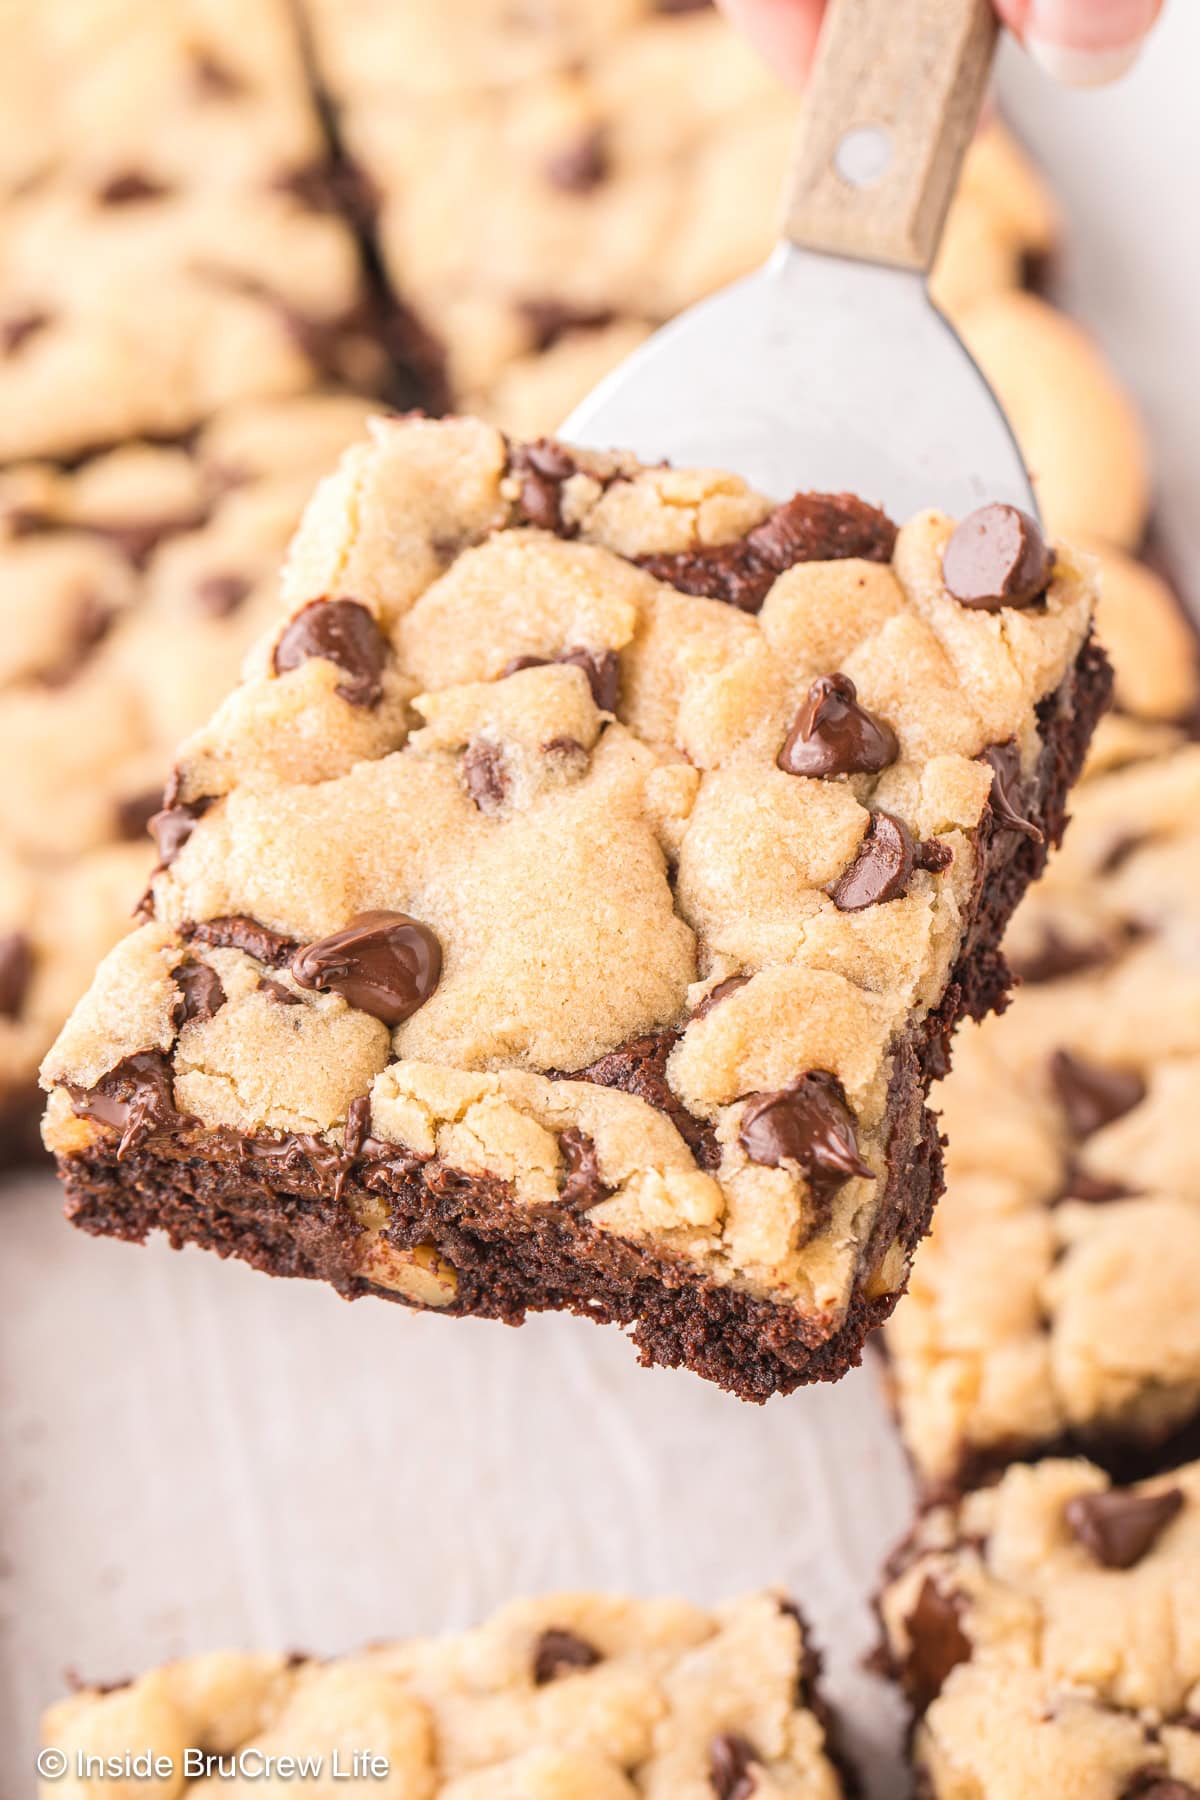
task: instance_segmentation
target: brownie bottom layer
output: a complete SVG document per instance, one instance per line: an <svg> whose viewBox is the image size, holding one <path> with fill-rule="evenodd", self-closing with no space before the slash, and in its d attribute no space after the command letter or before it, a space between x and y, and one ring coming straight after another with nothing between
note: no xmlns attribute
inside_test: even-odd
<svg viewBox="0 0 1200 1800"><path fill-rule="evenodd" d="M118 1161L115 1136L60 1161L71 1222L90 1232L140 1241L157 1228L177 1247L192 1242L273 1274L324 1279L349 1299L368 1292L413 1303L413 1297L362 1275L364 1217L386 1218L383 1241L398 1253L430 1245L455 1276L438 1310L520 1323L528 1311L567 1310L627 1328L644 1362L686 1367L747 1399L761 1400L812 1381L837 1378L859 1360L864 1339L892 1310L900 1294L880 1273L884 1257L896 1243L909 1255L925 1232L942 1183L939 1134L926 1102L930 1084L947 1070L949 1037L958 1018L1003 1005L1010 977L998 944L1013 909L1063 829L1067 796L1112 680L1103 654L1088 642L1067 682L1038 709L1043 746L1037 772L1017 798L1043 834L1040 839L1005 825L1000 803L986 816L978 837L979 882L971 925L940 1007L905 1036L894 1050L888 1098L887 1174L870 1240L861 1253L854 1289L843 1317L829 1321L719 1281L681 1259L603 1232L564 1206L522 1206L499 1179L419 1160L373 1139L351 1160L315 1140L257 1138L190 1127L149 1136Z"/></svg>

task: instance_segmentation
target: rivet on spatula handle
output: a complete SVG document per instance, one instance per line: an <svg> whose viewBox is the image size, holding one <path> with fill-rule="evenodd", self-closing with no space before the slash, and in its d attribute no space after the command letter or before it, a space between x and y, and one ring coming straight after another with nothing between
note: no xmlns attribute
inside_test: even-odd
<svg viewBox="0 0 1200 1800"><path fill-rule="evenodd" d="M933 261L948 206L983 103L999 26L990 0L831 0L802 112L784 220L785 235L801 247L909 268L927 269Z"/></svg>

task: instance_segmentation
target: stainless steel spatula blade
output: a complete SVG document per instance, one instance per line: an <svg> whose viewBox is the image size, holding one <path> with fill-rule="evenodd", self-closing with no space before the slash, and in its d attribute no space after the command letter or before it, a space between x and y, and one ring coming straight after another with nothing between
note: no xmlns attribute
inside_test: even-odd
<svg viewBox="0 0 1200 1800"><path fill-rule="evenodd" d="M997 28L989 0L832 0L804 110L786 218L786 236L764 269L695 306L656 334L583 401L560 434L584 446L631 448L642 460L729 467L775 498L803 489L852 492L903 519L932 504L959 518L987 501L1009 502L1037 516L1035 496L1015 440L998 402L954 330L929 298L925 277L985 88Z"/></svg>

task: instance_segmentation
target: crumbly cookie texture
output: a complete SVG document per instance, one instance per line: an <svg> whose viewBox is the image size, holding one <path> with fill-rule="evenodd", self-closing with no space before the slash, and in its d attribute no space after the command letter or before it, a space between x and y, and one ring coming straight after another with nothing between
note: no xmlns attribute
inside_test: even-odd
<svg viewBox="0 0 1200 1800"><path fill-rule="evenodd" d="M1116 1470L1165 1464L1196 1438L1200 1417L1200 1182L1188 1123L1200 1090L1200 746L1093 776L1076 791L1064 847L1017 913L1005 948L1024 985L1006 1014L964 1033L939 1100L949 1141L946 1194L886 1339L902 1428L920 1474L933 1483L968 1477L1011 1455L1080 1446Z"/></svg>
<svg viewBox="0 0 1200 1800"><path fill-rule="evenodd" d="M189 1754L210 1756L208 1779L175 1778L171 1795L255 1792L255 1771L269 1757L321 1758L324 1774L304 1784L319 1797L366 1790L384 1800L667 1800L732 1800L752 1793L768 1800L837 1800L845 1791L830 1744L830 1721L818 1690L819 1663L796 1607L773 1593L749 1596L707 1612L687 1604L575 1593L516 1602L473 1631L450 1637L404 1641L323 1663L306 1657L219 1653L177 1662L113 1689L84 1688L45 1714L42 1742L76 1760L144 1747L186 1772ZM344 1780L354 1749L371 1750L387 1767L356 1784ZM58 1784L80 1800L108 1789L86 1779ZM334 1751L341 1753L342 1780L332 1775Z"/></svg>
<svg viewBox="0 0 1200 1800"><path fill-rule="evenodd" d="M45 1064L48 1146L63 1155L76 1221L95 1229L210 1239L218 1187L232 1249L266 1265L452 1309L519 1319L526 1306L568 1306L637 1325L643 1350L759 1395L843 1368L898 1291L936 1189L936 1149L921 1095L959 1010L984 1011L1004 990L994 939L1060 823L1065 792L1107 688L1107 667L1089 643L1090 571L1009 509L986 509L961 528L930 512L902 528L849 497L801 496L775 508L730 474L654 467L543 442L519 447L472 420L378 420L315 497L287 560L284 619L255 648L244 682L182 749L157 837L162 855L146 925L112 953ZM279 1172L278 1214L268 1217L246 1165L262 1152ZM295 1182L321 1190L320 1227L297 1232ZM209 1193L170 1187L178 1156L199 1156Z"/></svg>
<svg viewBox="0 0 1200 1800"><path fill-rule="evenodd" d="M129 928L131 913L155 865L146 822L161 806L162 787L180 731L200 726L236 679L244 652L277 613L278 563L317 478L361 430L367 407L355 399L318 396L285 402L244 404L220 414L187 449L132 444L65 471L43 464L21 465L0 475L0 758L11 775L0 787L0 1155L36 1139L37 1067L101 958Z"/></svg>
<svg viewBox="0 0 1200 1800"><path fill-rule="evenodd" d="M1200 1790L1200 1464L1193 1463L1140 1487L1114 1488L1098 1468L1081 1459L1010 1468L998 1485L928 1511L892 1562L880 1602L886 1657L917 1713L913 1752L922 1792L937 1800L1023 1800L1070 1794L1092 1800L1193 1800Z"/></svg>

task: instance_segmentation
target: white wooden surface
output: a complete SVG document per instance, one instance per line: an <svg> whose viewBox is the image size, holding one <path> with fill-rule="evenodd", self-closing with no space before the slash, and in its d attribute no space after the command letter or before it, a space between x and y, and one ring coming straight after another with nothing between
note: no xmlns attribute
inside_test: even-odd
<svg viewBox="0 0 1200 1800"><path fill-rule="evenodd" d="M418 1317L369 1300L350 1307L320 1289L271 1281L201 1255L88 1241L62 1225L51 1180L13 1182L0 1198L0 1668L0 1795L30 1794L37 1710L61 1690L64 1668L113 1679L182 1652L233 1642L334 1651L382 1636L464 1625L515 1593L572 1584L687 1593L703 1601L774 1581L800 1596L826 1645L835 1695L850 1708L855 1743L884 1795L898 1720L886 1691L856 1666L872 1635L867 1599L881 1555L907 1523L909 1485L871 1364L841 1384L756 1410L683 1375L642 1372L619 1334L561 1318L534 1321L522 1330ZM1158 443L1163 522L1178 554L1200 560L1200 466L1195 397L1200 388L1199 132L1193 92L1200 63L1200 15L1183 0L1168 0L1168 18L1143 65L1119 91L1065 96L1007 54L1001 78L1009 112L1048 164L1074 221L1066 278L1075 309L1091 322L1148 404Z"/></svg>

